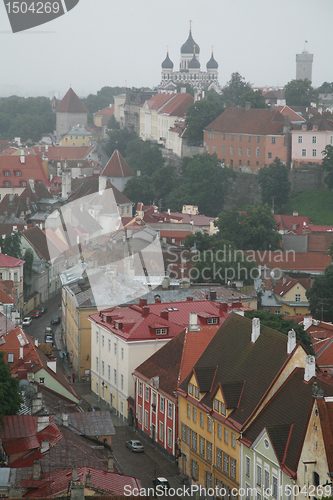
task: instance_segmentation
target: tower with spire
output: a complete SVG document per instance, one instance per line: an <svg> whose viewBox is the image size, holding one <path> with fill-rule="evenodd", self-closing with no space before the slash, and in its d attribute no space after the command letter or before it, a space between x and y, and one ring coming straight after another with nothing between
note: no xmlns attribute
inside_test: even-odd
<svg viewBox="0 0 333 500"><path fill-rule="evenodd" d="M195 41L192 35L191 20L189 34L185 43L181 46L180 53L180 64L179 71L174 71L174 65L170 58L168 48L166 57L162 63L162 70L161 81L159 87L160 92L168 90L173 91L181 84L189 84L197 91L208 90L213 89L220 94L221 88L218 81L218 64L214 58L212 49L211 57L206 66L206 71L201 71L200 56L200 47Z"/></svg>

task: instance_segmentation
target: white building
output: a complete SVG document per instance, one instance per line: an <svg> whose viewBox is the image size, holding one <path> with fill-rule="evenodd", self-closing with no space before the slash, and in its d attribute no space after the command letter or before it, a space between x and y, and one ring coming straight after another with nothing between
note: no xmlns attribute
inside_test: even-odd
<svg viewBox="0 0 333 500"><path fill-rule="evenodd" d="M296 167L299 163L316 163L321 164L323 157L322 152L328 144L333 146L333 120L320 116L316 119L312 118L305 123L291 131L292 143L292 161Z"/></svg>

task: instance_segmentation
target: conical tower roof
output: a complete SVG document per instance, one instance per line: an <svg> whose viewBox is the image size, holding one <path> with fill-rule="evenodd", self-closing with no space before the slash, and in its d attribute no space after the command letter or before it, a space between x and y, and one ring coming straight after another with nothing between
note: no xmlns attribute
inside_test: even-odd
<svg viewBox="0 0 333 500"><path fill-rule="evenodd" d="M89 111L76 94L71 87L61 101L55 109L56 112L75 113L88 113Z"/></svg>
<svg viewBox="0 0 333 500"><path fill-rule="evenodd" d="M191 29L190 29L188 38L186 42L182 45L181 50L181 54L192 54L194 51L197 55L198 54L200 53L200 49L199 47L193 39Z"/></svg>
<svg viewBox="0 0 333 500"><path fill-rule="evenodd" d="M169 57L169 53L167 51L167 55L165 59L162 63L162 69L173 69L173 65L174 66L172 61L171 61Z"/></svg>
<svg viewBox="0 0 333 500"><path fill-rule="evenodd" d="M115 150L105 167L101 175L105 177L127 177L134 176L133 172L118 150Z"/></svg>

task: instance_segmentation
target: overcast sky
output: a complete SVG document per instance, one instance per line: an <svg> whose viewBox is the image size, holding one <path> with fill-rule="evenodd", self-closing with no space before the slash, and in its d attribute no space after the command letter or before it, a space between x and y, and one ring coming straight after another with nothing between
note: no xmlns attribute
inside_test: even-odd
<svg viewBox="0 0 333 500"><path fill-rule="evenodd" d="M333 44L333 0L209 0L205 2L201 0L80 0L77 6L64 15L48 23L21 33L12 34L4 3L0 2L0 45L1 49L0 96L17 95L30 96L43 95L50 96L55 90L62 97L70 86L81 97L96 92L104 86L152 87L159 85L161 74L161 64L166 55L167 46L175 69L179 68L181 45L187 40L191 19L193 38L200 48L201 69L205 71L213 45L215 58L219 65L219 81L222 86L229 80L232 73L237 71L255 86L281 86L296 77L296 54L301 53L307 40L307 50L314 54L313 73L313 86L319 86L325 81L333 82L332 48Z"/></svg>

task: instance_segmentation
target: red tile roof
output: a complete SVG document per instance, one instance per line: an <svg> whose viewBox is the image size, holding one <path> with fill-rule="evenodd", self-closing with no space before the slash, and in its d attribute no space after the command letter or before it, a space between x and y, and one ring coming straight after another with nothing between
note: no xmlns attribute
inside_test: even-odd
<svg viewBox="0 0 333 500"><path fill-rule="evenodd" d="M285 276L273 289L274 293L282 298L285 294L295 286L298 284L302 285L307 291L310 287L310 280L306 278L295 279L287 276Z"/></svg>
<svg viewBox="0 0 333 500"><path fill-rule="evenodd" d="M273 214L278 224L279 230L286 232L291 232L295 234L302 235L305 228L311 223L310 219L306 216L283 215L277 214Z"/></svg>
<svg viewBox="0 0 333 500"><path fill-rule="evenodd" d="M145 104L151 109L157 110L161 108L165 104L176 96L176 94L160 93L159 93L149 98L151 99L147 100Z"/></svg>
<svg viewBox="0 0 333 500"><path fill-rule="evenodd" d="M292 109L288 106L277 105L273 108L278 111L283 115L286 116L290 116L290 121L293 122L302 122L307 120L297 113Z"/></svg>
<svg viewBox="0 0 333 500"><path fill-rule="evenodd" d="M30 178L34 179L34 183L41 182L46 186L49 186L49 181L46 176L40 157L37 155L24 155L24 163L21 163L20 156L18 155L12 155L10 156L0 156L0 187L4 187L4 182L10 182L10 187L18 188L22 188L22 182L25 182L27 187ZM11 175L5 175L5 172L9 172ZM16 175L19 171L20 175Z"/></svg>
<svg viewBox="0 0 333 500"><path fill-rule="evenodd" d="M115 150L111 157L107 163L101 175L107 177L125 177L134 176L133 172L118 150Z"/></svg>
<svg viewBox="0 0 333 500"><path fill-rule="evenodd" d="M108 115L114 115L114 106L113 104L100 110L95 112L94 115L98 116L103 115L101 116Z"/></svg>
<svg viewBox="0 0 333 500"><path fill-rule="evenodd" d="M266 109L250 109L246 111L243 108L231 107L226 109L223 113L207 126L204 130L213 130L217 132L254 134L259 135L283 135L284 116L278 111Z"/></svg>
<svg viewBox="0 0 333 500"><path fill-rule="evenodd" d="M5 254L0 253L0 268L14 268L21 267L24 263L25 262L24 260L15 258Z"/></svg>
<svg viewBox="0 0 333 500"><path fill-rule="evenodd" d="M159 114L164 115L172 116L185 117L188 109L194 102L194 97L189 94L183 93L178 94L163 107L159 112Z"/></svg>
<svg viewBox="0 0 333 500"><path fill-rule="evenodd" d="M316 252L315 255L311 252L299 252L289 251L283 252L278 250L276 251L245 251L248 261L255 261L257 265L266 266L269 268L279 268L286 271L301 271L323 273L326 267L331 264L331 258L324 252Z"/></svg>
<svg viewBox="0 0 333 500"><path fill-rule="evenodd" d="M37 155L42 156L43 153L49 160L57 161L66 160L84 160L90 154L95 146L91 146L35 146L33 147Z"/></svg>
<svg viewBox="0 0 333 500"><path fill-rule="evenodd" d="M76 94L71 87L55 109L56 112L75 113L88 113L89 111Z"/></svg>

